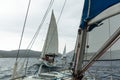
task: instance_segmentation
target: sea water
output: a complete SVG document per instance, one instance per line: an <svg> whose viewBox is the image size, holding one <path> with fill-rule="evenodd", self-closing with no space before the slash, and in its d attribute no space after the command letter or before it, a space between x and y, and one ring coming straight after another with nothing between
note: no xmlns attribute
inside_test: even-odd
<svg viewBox="0 0 120 80"><path fill-rule="evenodd" d="M16 60L16 58L0 58L0 80L9 80L11 77L13 70L14 65ZM38 61L36 58L30 58L28 64L28 66L30 66L39 62ZM22 59L18 59L19 63L20 61L19 65L21 65L23 63L24 59L23 57Z"/></svg>
<svg viewBox="0 0 120 80"><path fill-rule="evenodd" d="M93 76L96 75L96 77L100 80L110 80L110 75L112 75L113 79L114 80L120 80L120 60L114 60L112 61L98 61L93 65L94 66L90 68L89 71ZM15 58L0 58L0 80L9 80L11 76L13 71L13 67L16 60ZM39 63L39 60L35 58L30 58L29 61L28 67L29 65L29 67L35 64ZM21 62L19 63L22 64L24 60L24 58L20 59L22 60L17 60ZM59 61L58 63L62 62L58 60ZM37 70L34 68L31 69L34 70L34 69ZM35 72L33 71L32 71L33 73ZM88 75L89 77L89 74Z"/></svg>

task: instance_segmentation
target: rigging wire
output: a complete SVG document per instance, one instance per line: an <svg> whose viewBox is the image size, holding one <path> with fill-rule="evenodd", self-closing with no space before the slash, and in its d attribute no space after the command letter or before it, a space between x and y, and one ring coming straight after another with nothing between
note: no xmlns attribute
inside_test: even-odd
<svg viewBox="0 0 120 80"><path fill-rule="evenodd" d="M29 1L26 14L25 17L22 31L20 40L17 54L16 59L14 66L12 77L14 80L14 76L15 77L18 64L18 59L20 52L20 50L22 42L25 29L28 16L30 6L31 2L31 0L29 0Z"/></svg>
<svg viewBox="0 0 120 80"><path fill-rule="evenodd" d="M86 41L86 47L85 51L84 60L85 60L83 65L84 65L89 61L87 56L89 53L88 54L89 42L89 35L90 35L88 31ZM94 75L88 70L87 69L88 74L92 77L94 78L96 76L92 76Z"/></svg>
<svg viewBox="0 0 120 80"><path fill-rule="evenodd" d="M21 38L19 44L18 52L17 55L16 60L17 62L20 52L20 50L22 42L25 29L26 25L26 23L28 16L30 6L31 2L31 0L29 0L28 6L25 18L22 31Z"/></svg>
<svg viewBox="0 0 120 80"><path fill-rule="evenodd" d="M86 42L86 46L85 55L84 56L87 61L88 58L87 57L89 45L89 31L87 34Z"/></svg>
<svg viewBox="0 0 120 80"><path fill-rule="evenodd" d="M31 49L34 43L35 39L37 36L41 27L43 24L48 13L52 6L54 2L54 0L51 0L51 1L48 8L46 14L45 12L45 16L43 18L42 22L37 30L37 31L34 36L29 45L27 49L28 49L31 44L30 50ZM67 1L68 0L65 0L64 4L63 5L62 9L60 13L60 15L57 21L57 25L58 24L62 14Z"/></svg>
<svg viewBox="0 0 120 80"><path fill-rule="evenodd" d="M39 25L39 28L37 30L34 36L28 46L27 49L31 49L40 30L40 29L44 22L45 20L45 19L54 2L54 0L51 0L50 4L49 4L49 6L46 12L40 25ZM60 12L60 15L59 18L58 17L57 24L58 24L59 21L63 12L66 3L66 4L67 0L65 0L64 4L64 3L61 12ZM30 46L31 46L31 47ZM30 48L29 48L30 47Z"/></svg>
<svg viewBox="0 0 120 80"><path fill-rule="evenodd" d="M85 62L84 60L83 65L85 65L88 61L87 53L88 55L89 53L88 54L89 42L89 31L87 34L86 42L86 46L84 58ZM87 69L88 74L92 77L94 77L92 73L88 70Z"/></svg>
<svg viewBox="0 0 120 80"><path fill-rule="evenodd" d="M108 22L109 30L108 28L109 32L109 39L111 35L111 28L110 23L110 19L109 17ZM111 51L111 47L109 52L110 54L110 60L112 60L112 55ZM111 68L111 72L113 72L112 67L112 61L111 62L110 64ZM111 73L111 75L112 75L112 74Z"/></svg>
<svg viewBox="0 0 120 80"><path fill-rule="evenodd" d="M65 5L67 0L65 0L64 4L63 5L62 9L60 13L60 15L57 21L57 25L59 21L63 12ZM47 51L48 50L50 46L48 46L48 47L45 51ZM54 34L55 29L54 29L52 35L55 35ZM50 43L52 39L51 37L50 41ZM50 44L49 42L48 45ZM52 37L53 37L54 36L52 36ZM45 53L46 53L47 52L45 52Z"/></svg>
<svg viewBox="0 0 120 80"><path fill-rule="evenodd" d="M37 30L29 44L27 48L27 51L25 52L26 56L30 51L30 50L32 47L38 35L43 24L52 6L54 2L54 0L51 0L48 7L42 20ZM26 66L25 71L25 75L26 73L28 64L29 58L25 59L27 60L26 64L25 68ZM29 50L28 51L28 49L29 49Z"/></svg>
<svg viewBox="0 0 120 80"><path fill-rule="evenodd" d="M54 0L51 0L47 9L47 11L46 11L44 16L37 30L34 35L27 48L27 49L31 49L38 35L43 24L51 8L53 4Z"/></svg>
<svg viewBox="0 0 120 80"><path fill-rule="evenodd" d="M64 8L66 4L67 0L65 0L62 8L60 14L58 18L57 23L58 24L62 15ZM54 30L56 29L54 29L52 35L55 35L54 34ZM50 46L45 50L47 51L48 50ZM50 41L50 43L52 39L51 37ZM49 42L48 45L50 44ZM54 36L52 36L52 37L53 37Z"/></svg>
<svg viewBox="0 0 120 80"><path fill-rule="evenodd" d="M51 1L47 10L41 22L41 23L38 28L35 34L32 39L27 48L26 55L30 52L30 50L32 47L37 37L42 26L46 18L46 17L48 14L54 2L54 0L51 0ZM65 5L67 0L65 0L65 1L62 8L60 15L57 21L57 25L59 21L63 12ZM25 70L25 74L26 74L26 70L28 65L28 60L30 59L27 58L26 66ZM29 50L28 51L28 49L29 49Z"/></svg>
<svg viewBox="0 0 120 80"><path fill-rule="evenodd" d="M57 25L58 24L62 14L67 1L68 0L65 0L61 11L57 21Z"/></svg>

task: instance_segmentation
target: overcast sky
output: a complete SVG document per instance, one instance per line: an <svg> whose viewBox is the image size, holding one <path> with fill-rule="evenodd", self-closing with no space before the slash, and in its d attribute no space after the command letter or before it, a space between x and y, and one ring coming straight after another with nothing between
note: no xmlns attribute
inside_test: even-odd
<svg viewBox="0 0 120 80"><path fill-rule="evenodd" d="M29 0L0 0L0 50L13 50L18 49L20 37L23 25L26 12ZM63 52L63 49L66 43L67 52L68 52L74 49L75 45L78 27L79 27L81 18L82 9L84 1L85 0L67 0L66 4L59 22L58 25L59 44L59 52ZM49 4L50 0L30 0L32 1L31 4L27 22L26 25L25 31L22 44L21 47L21 49L26 49L35 32L38 27ZM98 48L100 46L107 40L109 35L107 29L108 31L109 26L108 25L108 20L106 20L103 26L106 26L105 29L102 29L103 27L98 28L93 30L90 34L92 34L88 36L90 37L89 42L90 47L89 50L92 51L96 51ZM41 29L38 37L32 49L33 50L41 51L43 47L43 45L45 38L51 15L51 11L50 11ZM54 12L56 19L57 20L60 14L63 4L65 0L55 0L54 4L53 4L52 8L54 11ZM112 29L111 27L111 32L112 32L119 27L120 21L118 18L119 16L115 16L114 18L110 19L110 21L113 27ZM115 49L119 49L120 47L120 40L115 47ZM114 25L113 26L112 22L116 24Z"/></svg>
<svg viewBox="0 0 120 80"><path fill-rule="evenodd" d="M29 0L0 0L0 50L11 50L18 49L19 42L24 20L26 11L28 4L28 2ZM74 49L75 42L76 40L77 30L79 26L80 22L81 15L83 3L83 0L67 0L63 13L60 20L58 24L59 42L59 52L62 52L65 44L66 44L67 50L68 51L70 51ZM50 0L31 0L32 1L31 4L28 18L27 22L24 36L23 41L21 47L21 49L26 49L27 46L33 36L41 21L49 4ZM35 50L41 51L42 49L46 34L49 23L49 22L51 15L51 11L50 11L47 17L43 26L42 27L36 42L35 43L32 49ZM52 8L54 11L54 12L56 19L57 20L60 14L63 4L65 0L55 0L55 1ZM45 33L42 32L46 31L45 32Z"/></svg>

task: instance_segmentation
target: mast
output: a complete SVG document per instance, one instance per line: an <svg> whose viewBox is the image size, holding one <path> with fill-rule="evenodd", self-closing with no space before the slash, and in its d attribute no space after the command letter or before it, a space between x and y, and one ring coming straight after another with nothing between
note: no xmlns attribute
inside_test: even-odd
<svg viewBox="0 0 120 80"><path fill-rule="evenodd" d="M106 4L106 0L85 0L84 3L83 11L80 25L80 28L78 32L77 43L75 47L78 47L74 49L77 51L75 51L74 60L73 76L73 80L82 80L83 76L83 74L91 65L92 67L93 61L94 61L101 57L105 52L108 49L120 38L119 34L120 35L119 30L116 36L114 34L114 38L112 39L108 39L111 41L106 42L101 49L96 53L99 53L95 55L86 66L82 68L82 65L84 57L85 51L86 39L87 35L87 31L91 31L91 30L99 25L99 23L100 23L104 20L115 15L120 14L120 0L111 0L107 3Z"/></svg>
<svg viewBox="0 0 120 80"><path fill-rule="evenodd" d="M73 73L73 80L81 80L83 78L83 74L81 74L82 65L84 57L85 51L86 40L87 34L87 27L83 30L79 29L78 32L78 38L77 42L76 46L77 44L77 49L74 50L76 50L75 53L75 59L76 59L74 64Z"/></svg>

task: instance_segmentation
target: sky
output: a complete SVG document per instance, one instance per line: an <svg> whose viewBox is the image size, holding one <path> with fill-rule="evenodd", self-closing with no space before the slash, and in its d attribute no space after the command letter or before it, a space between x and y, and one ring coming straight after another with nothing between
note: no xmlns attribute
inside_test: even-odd
<svg viewBox="0 0 120 80"><path fill-rule="evenodd" d="M25 16L29 0L0 0L0 50L13 50L18 49L20 38L20 37L22 30ZM63 11L62 15L58 24L57 23L58 28L59 44L59 52L62 53L65 45L66 45L66 51L68 52L73 50L74 49L77 35L77 31L79 27L80 23L83 6L84 0L67 0L66 4ZM40 24L41 21L49 4L50 0L31 0L31 4L29 12L25 30L21 47L21 49L26 49L33 36L37 29ZM63 5L65 0L55 0L51 10L50 11L42 27L34 45L33 44L32 50L42 51L42 50L46 35L49 24L50 19L52 10L54 10L54 13L57 21L59 16ZM95 51L108 39L109 35L108 31L109 27L108 20L106 20L102 23L104 23L102 26L95 29L89 34L89 44L90 48L87 50L91 51ZM120 21L119 19L120 15L119 15L112 18L110 18L111 25L111 33L117 29L119 27ZM120 49L120 39L112 49ZM104 26L106 27L103 27Z"/></svg>
<svg viewBox="0 0 120 80"><path fill-rule="evenodd" d="M18 49L20 38L21 33L23 25L26 12L29 0L0 0L0 50L13 50ZM66 45L67 52L68 52L74 49L76 40L77 32L80 22L82 10L83 2L85 1L81 0L67 0L66 4L63 11L62 15L58 24L57 23L58 27L59 43L59 52L63 52L64 46ZM40 24L41 21L49 4L50 0L31 0L31 4L29 12L25 30L21 47L21 49L26 49L35 32ZM56 19L57 20L59 16L63 5L65 0L55 0L53 5L42 27L39 34L37 39L35 43L32 48L32 50L34 50L41 51L43 46L46 34L50 19L52 10L53 8Z"/></svg>

